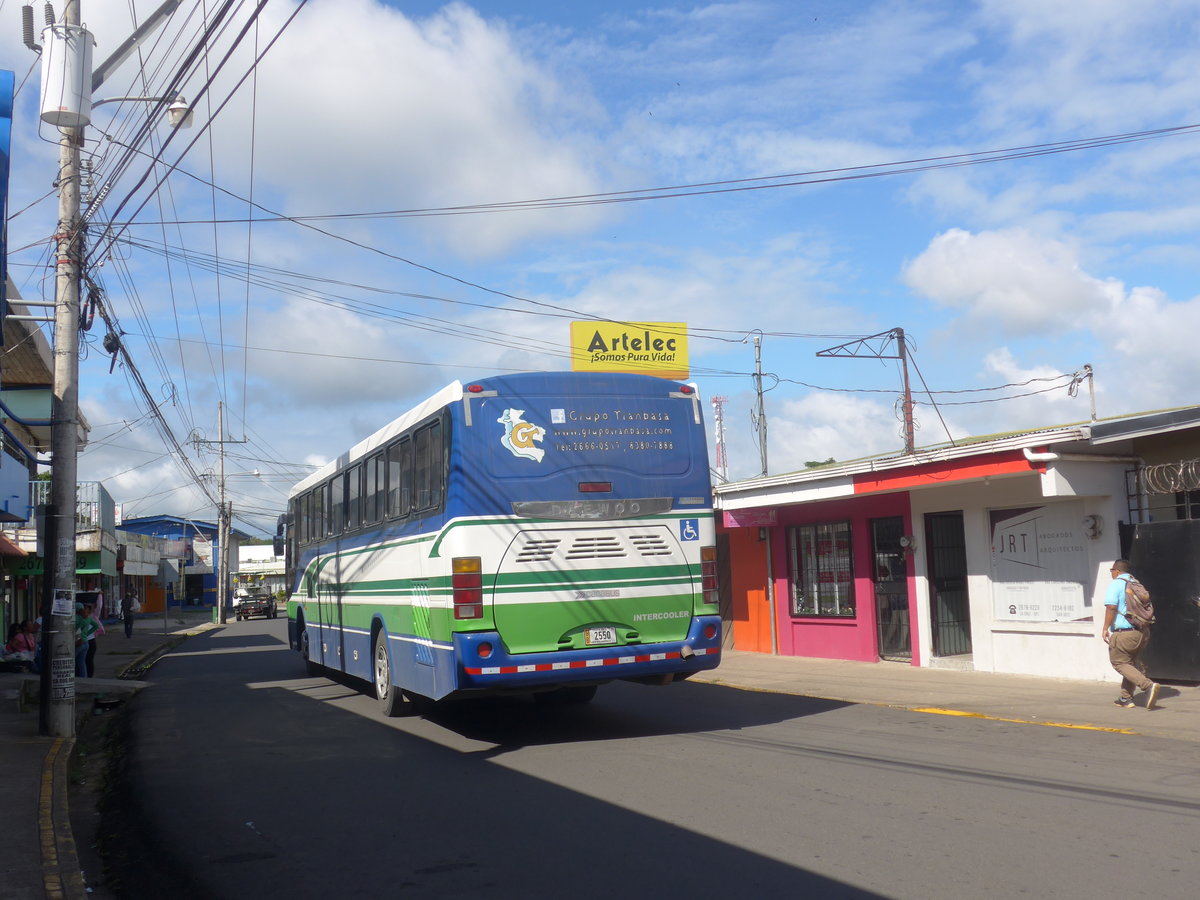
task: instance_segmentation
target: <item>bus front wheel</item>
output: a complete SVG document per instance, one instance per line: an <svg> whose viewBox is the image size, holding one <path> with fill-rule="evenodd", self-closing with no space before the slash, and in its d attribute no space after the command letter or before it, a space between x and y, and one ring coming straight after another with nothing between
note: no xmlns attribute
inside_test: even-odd
<svg viewBox="0 0 1200 900"><path fill-rule="evenodd" d="M401 688L393 682L386 639L382 631L375 636L373 652L374 664L374 691L382 713L385 717L410 716L417 712L416 706Z"/></svg>

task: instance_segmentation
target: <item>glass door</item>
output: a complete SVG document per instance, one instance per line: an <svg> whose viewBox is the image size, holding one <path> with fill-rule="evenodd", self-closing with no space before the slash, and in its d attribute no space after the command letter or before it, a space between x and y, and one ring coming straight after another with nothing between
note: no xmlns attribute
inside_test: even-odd
<svg viewBox="0 0 1200 900"><path fill-rule="evenodd" d="M902 517L885 517L871 520L874 595L876 612L878 649L879 656L884 659L910 661L912 657L907 582L907 560L900 541L903 535L904 521Z"/></svg>

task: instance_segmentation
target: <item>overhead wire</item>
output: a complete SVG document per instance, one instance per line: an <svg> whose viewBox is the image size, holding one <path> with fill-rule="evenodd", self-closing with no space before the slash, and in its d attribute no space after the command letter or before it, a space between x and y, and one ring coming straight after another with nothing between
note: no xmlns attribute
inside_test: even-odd
<svg viewBox="0 0 1200 900"><path fill-rule="evenodd" d="M278 222L302 223L492 213L643 201L798 186L909 174L1066 153L1196 133L1200 128L1200 122L1156 129L982 151L973 151L889 162L781 174L618 191L443 207L403 209L371 212L298 215L274 213L267 217L254 217L255 223ZM221 219L219 224L234 224L246 221L240 218ZM178 224L210 224L204 220L186 220Z"/></svg>

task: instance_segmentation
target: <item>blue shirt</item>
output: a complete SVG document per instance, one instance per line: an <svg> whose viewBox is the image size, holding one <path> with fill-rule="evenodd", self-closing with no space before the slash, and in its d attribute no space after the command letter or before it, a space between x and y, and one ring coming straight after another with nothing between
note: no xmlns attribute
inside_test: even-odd
<svg viewBox="0 0 1200 900"><path fill-rule="evenodd" d="M1131 624L1124 614L1126 610L1126 586L1130 576L1127 572L1115 577L1106 590L1104 602L1105 606L1114 606L1118 609L1111 628L1117 630L1133 628Z"/></svg>

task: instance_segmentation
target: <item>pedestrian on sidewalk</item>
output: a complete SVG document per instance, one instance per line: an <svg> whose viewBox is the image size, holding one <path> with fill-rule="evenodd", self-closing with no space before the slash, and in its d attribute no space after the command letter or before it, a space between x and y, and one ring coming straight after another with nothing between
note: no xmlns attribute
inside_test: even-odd
<svg viewBox="0 0 1200 900"><path fill-rule="evenodd" d="M132 636L133 628L133 616L135 603L135 599L131 592L127 592L122 598L121 605L121 610L125 635L127 639Z"/></svg>
<svg viewBox="0 0 1200 900"><path fill-rule="evenodd" d="M1122 676L1120 694L1115 703L1122 708L1132 708L1134 688L1146 692L1146 709L1155 709L1160 687L1148 677L1140 658L1150 640L1149 627L1137 628L1126 616L1126 586L1132 577L1130 562L1124 558L1113 563L1110 572L1112 580L1105 593L1105 618L1102 636L1108 647L1110 662L1117 673Z"/></svg>
<svg viewBox="0 0 1200 900"><path fill-rule="evenodd" d="M75 658L76 662L75 671L76 677L90 677L87 665L88 646L95 646L92 642L98 624L92 615L93 607L90 602L75 602L76 611L74 627L75 641Z"/></svg>
<svg viewBox="0 0 1200 900"><path fill-rule="evenodd" d="M95 665L95 656L97 645L97 638L106 633L102 620L104 599L102 592L96 592L96 597L92 604L90 617L94 625L87 639L88 643L86 657L86 677L94 677Z"/></svg>

